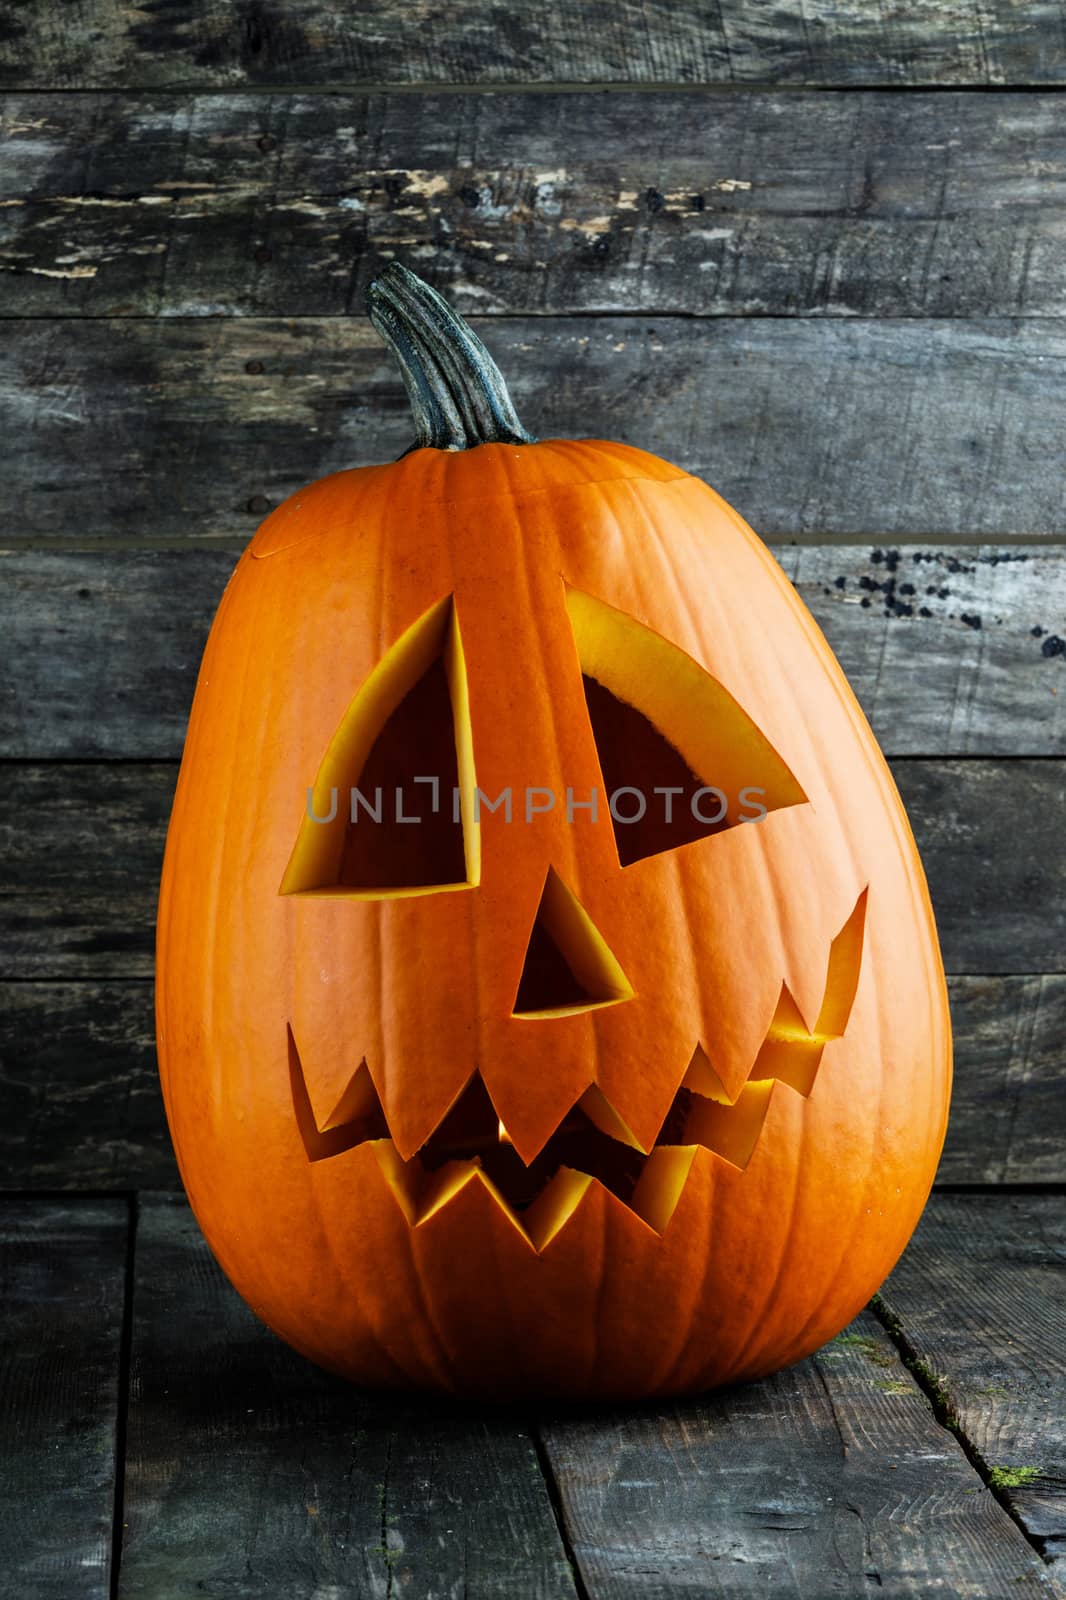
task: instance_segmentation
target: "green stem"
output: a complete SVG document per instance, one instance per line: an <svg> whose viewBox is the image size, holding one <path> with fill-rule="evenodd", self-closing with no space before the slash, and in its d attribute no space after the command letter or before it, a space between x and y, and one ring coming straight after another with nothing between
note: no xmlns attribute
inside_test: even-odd
<svg viewBox="0 0 1066 1600"><path fill-rule="evenodd" d="M417 435L416 446L450 450L467 449L485 443L527 444L535 442L517 417L503 377L483 344L468 326L429 285L399 263L392 262L370 284L366 293L370 321L392 350L399 363L412 408Z"/></svg>

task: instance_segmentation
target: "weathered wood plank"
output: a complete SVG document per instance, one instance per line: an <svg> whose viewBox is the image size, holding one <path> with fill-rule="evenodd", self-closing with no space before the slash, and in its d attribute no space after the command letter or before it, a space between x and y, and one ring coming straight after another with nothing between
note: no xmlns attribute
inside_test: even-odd
<svg viewBox="0 0 1066 1600"><path fill-rule="evenodd" d="M108 1600L110 1573L128 1212L125 1200L60 1203L3 1197L0 1201L0 1564L5 1592L22 1600Z"/></svg>
<svg viewBox="0 0 1066 1600"><path fill-rule="evenodd" d="M1066 755L1066 578L1066 552L1041 546L1003 547L778 546L775 554L828 636L888 755ZM0 633L8 642L8 668L0 696L0 757L25 759L114 757L166 759L180 755L198 662L213 614L236 559L237 545L181 551L0 551Z"/></svg>
<svg viewBox="0 0 1066 1600"><path fill-rule="evenodd" d="M6 904L0 932L0 970L14 977L152 976L154 921L164 838L176 773L175 766L57 765L7 768L0 798L0 856L0 893Z"/></svg>
<svg viewBox="0 0 1066 1600"><path fill-rule="evenodd" d="M517 1422L426 1401L365 1394L319 1371L274 1338L242 1303L218 1270L183 1199L145 1197L137 1239L124 1541L118 1591L123 1600L191 1600L206 1593L250 1600L321 1600L326 1595L422 1597L459 1595L527 1600L563 1600L576 1594L531 1437Z"/></svg>
<svg viewBox="0 0 1066 1600"><path fill-rule="evenodd" d="M116 0L89 0L75 8L20 7L7 22L0 48L0 83L43 88L302 84L341 88L386 82L478 85L561 82L596 83L979 84L1062 82L1064 13L1056 0L978 5L974 0L930 0L923 7L887 13L860 0L808 0L801 9L782 0L734 0L710 9L694 0L621 0L607 9L589 0L555 0L532 11L495 0L456 0L445 15L429 0L365 0L355 9L338 8L320 0L294 0L283 8L255 0L234 9L220 1L169 4L164 11L129 9Z"/></svg>
<svg viewBox="0 0 1066 1600"><path fill-rule="evenodd" d="M16 315L345 315L362 310L365 285L386 259L401 254L468 314L598 312L721 314L753 313L956 317L1066 314L1066 129L1055 94L772 93L747 90L736 95L540 93L493 96L417 95L9 96L0 108L5 170L0 175L0 314Z"/></svg>
<svg viewBox="0 0 1066 1600"><path fill-rule="evenodd" d="M984 1469L1029 1536L1061 1577L1066 1575L1066 1353L1062 1342L1063 1262L1066 1257L1066 1199L1062 1196L970 1196L936 1196L924 1216L915 1240L883 1291L884 1305L900 1339Z"/></svg>
<svg viewBox="0 0 1066 1600"><path fill-rule="evenodd" d="M772 1594L800 1599L885 1592L897 1598L945 1593L969 1600L1005 1600L1014 1594L1055 1594L1038 1557L969 1465L957 1441L935 1422L926 1400L878 1323L865 1312L842 1337L802 1364L767 1380L688 1402L613 1414L547 1420L541 1429L579 1571L593 1600L670 1600L680 1592L725 1597Z"/></svg>
<svg viewBox="0 0 1066 1600"><path fill-rule="evenodd" d="M211 621L236 562L239 544L221 550L88 552L0 551L0 632L9 641L7 678L0 691L0 755L9 758L179 758L199 664ZM1044 691L1037 704L1059 702ZM1062 569L1066 586L1066 551Z"/></svg>
<svg viewBox="0 0 1066 1600"><path fill-rule="evenodd" d="M780 547L775 553L826 634L888 755L1051 755L1066 751L1066 642L1066 555L1035 549L876 547Z"/></svg>
<svg viewBox="0 0 1066 1600"><path fill-rule="evenodd" d="M0 934L0 969L7 977L46 979L151 976L158 876L176 769L173 764L53 764L8 766L0 802L0 892L9 902ZM1066 946L1066 790L1064 761L900 760L892 764L926 866L947 970L954 973L1055 973L1063 971Z"/></svg>
<svg viewBox="0 0 1066 1600"><path fill-rule="evenodd" d="M151 984L142 979L107 981L0 982L0 1166L4 1183L20 1188L175 1188L179 1184L157 1083ZM1063 1087L1062 1039L1066 1034L1066 975L949 978L955 1045L955 1081L948 1135L938 1179L946 1183L1066 1183L1066 1151L1059 1133Z"/></svg>
<svg viewBox="0 0 1066 1600"><path fill-rule="evenodd" d="M179 1182L161 1099L156 1061L152 984L146 980L101 983L0 983L0 1171L3 1185L24 1189L106 1189L177 1188Z"/></svg>
<svg viewBox="0 0 1066 1600"><path fill-rule="evenodd" d="M1044 975L1029 977L949 977L955 1052L955 1079L947 1138L937 1180L944 1183L1066 1184L1066 1146L1061 1136L1063 1098L1065 1091L1062 1041L1066 1036L1066 975Z"/></svg>
<svg viewBox="0 0 1066 1600"><path fill-rule="evenodd" d="M1066 533L1060 458L1066 427L1066 329L1051 320L992 321L785 319L526 318L478 323L511 382L520 415L541 436L614 436L639 444L705 476L766 536L789 537L818 533L947 541ZM393 363L365 319L11 320L0 353L0 406L8 449L0 490L0 514L8 537L175 539L248 531L277 500L326 471L397 456L412 442L407 403Z"/></svg>
<svg viewBox="0 0 1066 1600"><path fill-rule="evenodd" d="M891 765L922 855L939 930L946 970L953 973L1063 972L1066 966L1066 764L1057 761L1027 762L897 760Z"/></svg>

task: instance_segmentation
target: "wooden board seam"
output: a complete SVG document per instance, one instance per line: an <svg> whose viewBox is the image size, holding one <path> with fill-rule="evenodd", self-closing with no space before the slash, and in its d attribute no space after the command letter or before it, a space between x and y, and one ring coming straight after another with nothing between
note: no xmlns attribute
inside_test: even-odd
<svg viewBox="0 0 1066 1600"><path fill-rule="evenodd" d="M565 1558L569 1566L577 1600L593 1600L585 1584L568 1525L560 1486L552 1467L542 1428L537 1419L533 1418L526 1423L544 1483L549 1503Z"/></svg>
<svg viewBox="0 0 1066 1600"><path fill-rule="evenodd" d="M1044 1540L1031 1533L1018 1513L1010 1497L994 1478L991 1467L974 1442L964 1431L957 1412L951 1403L945 1380L922 1359L909 1340L902 1321L888 1306L879 1294L875 1294L869 1304L869 1310L876 1316L899 1353L900 1359L926 1397L936 1421L955 1439L984 1486L1019 1529L1026 1541L1043 1560L1047 1561Z"/></svg>
<svg viewBox="0 0 1066 1600"><path fill-rule="evenodd" d="M60 537L55 540L45 535L0 535L0 556L40 552L51 555L128 553L135 554L188 554L196 552L231 553L236 561L250 543L255 531L250 526L246 532L203 530L184 540L165 535L157 537L148 531L142 537ZM1034 548L1034 535L1023 533L982 533L978 538L963 540L956 534L940 532L877 534L878 533L831 532L794 535L768 533L758 535L762 543L774 551L866 546L889 553L916 546L950 549L962 547L977 554L1004 546ZM1041 554L1066 547L1066 532L1039 535L1038 547Z"/></svg>
<svg viewBox="0 0 1066 1600"><path fill-rule="evenodd" d="M64 86L44 81L10 79L3 84L0 97L34 95L114 97L117 92L128 98L166 96L178 101L206 94L237 99L269 94L327 99L382 94L412 96L462 95L467 97L565 94L588 95L669 93L709 97L728 97L761 92L792 96L819 92L851 97L865 91L902 96L975 95L1011 93L1056 96L1066 95L1066 86L1056 82L1027 79L987 83L947 80L934 83L905 83L874 79L851 83L814 78L800 82L781 82L769 77L730 81L638 80L617 79L560 80L484 79L477 82L421 80L354 80L329 83L253 81L237 84L217 84L213 82L92 84Z"/></svg>
<svg viewBox="0 0 1066 1600"><path fill-rule="evenodd" d="M115 1427L116 1470L111 1552L111 1593L116 1596L119 1592L124 1530L124 1507L127 1443L132 1365L134 1292L135 1280L136 1244L139 1219L139 1201L136 1191L127 1194L128 1222L124 1271L124 1295L119 1354L118 1399Z"/></svg>

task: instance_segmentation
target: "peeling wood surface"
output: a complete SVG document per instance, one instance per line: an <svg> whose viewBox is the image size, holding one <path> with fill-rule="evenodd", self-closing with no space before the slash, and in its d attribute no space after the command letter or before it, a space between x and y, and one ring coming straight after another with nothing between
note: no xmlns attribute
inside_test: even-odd
<svg viewBox="0 0 1066 1600"><path fill-rule="evenodd" d="M933 1419L927 1400L879 1323L866 1312L838 1339L800 1365L769 1379L693 1401L545 1421L541 1428L579 1571L592 1600L667 1600L681 1592L718 1597L779 1595L793 1600L883 1592L896 1600L942 1593L979 1600L1055 1593L1037 1556L970 1466L958 1441Z"/></svg>
<svg viewBox="0 0 1066 1600"><path fill-rule="evenodd" d="M885 1287L883 1299L909 1355L916 1360L985 1474L998 1482L998 1492L1060 1579L1066 1579L1066 1354L1062 1338L1062 1276L1066 1245L1066 1199L1059 1195L969 1196L938 1196L925 1214L913 1244Z"/></svg>
<svg viewBox="0 0 1066 1600"><path fill-rule="evenodd" d="M902 546L886 544L777 547L774 553L828 637L887 755L1066 755L1066 552L1045 547ZM210 622L241 547L236 543L223 549L58 551L0 549L0 633L10 645L7 672L0 698L0 759L179 758L201 653Z"/></svg>
<svg viewBox="0 0 1066 1600"><path fill-rule="evenodd" d="M697 0L621 0L607 8L588 0L551 0L533 10L495 0L457 0L444 11L431 0L364 0L354 9L314 0L293 0L284 7L261 0L230 7L221 0L179 0L162 10L124 6L119 0L87 0L76 8L30 7L13 11L0 42L0 84L47 88L296 85L342 88L383 83L454 83L472 87L521 83L622 83L943 84L1062 83L1065 23L1059 1L928 0L920 7L884 10L859 0L807 0L801 8L782 0L728 0L709 9Z"/></svg>
<svg viewBox="0 0 1066 1600"><path fill-rule="evenodd" d="M128 1216L125 1200L54 1201L1 1196L0 1201L0 1553L5 1593L29 1600L109 1600L110 1580Z"/></svg>
<svg viewBox="0 0 1066 1600"><path fill-rule="evenodd" d="M451 95L12 95L0 104L0 314L7 316L361 315L369 279L388 259L400 258L444 291L464 314L677 313L919 317L1064 316L1066 309L1066 129L1059 100L1050 94L777 93L753 90L724 97L675 93Z"/></svg>
<svg viewBox="0 0 1066 1600"><path fill-rule="evenodd" d="M1066 434L1066 328L1052 320L657 319L613 317L482 319L476 323L509 379L521 418L540 436L620 437L706 477L763 535L785 538L814 534L974 541L1066 535L1061 443ZM364 319L15 320L7 323L0 359L0 407L8 449L0 502L7 537L174 539L250 532L270 506L312 479L341 468L395 458L412 443L405 395L384 345Z"/></svg>
<svg viewBox="0 0 1066 1600"><path fill-rule="evenodd" d="M123 1552L118 1593L122 1600L191 1600L204 1594L240 1600L319 1600L335 1595L421 1600L460 1594L504 1600L574 1600L575 1590L530 1432L520 1421L418 1398L366 1394L310 1365L267 1331L224 1280L182 1198L145 1197L141 1204L136 1262Z"/></svg>
<svg viewBox="0 0 1066 1600"><path fill-rule="evenodd" d="M0 930L0 972L16 978L151 977L159 872L176 771L174 763L47 763L9 765L0 801L0 894L8 899L8 913ZM1063 760L969 761L898 759L891 764L923 858L938 923L946 970L952 973L1057 973L1066 970L1066 767Z"/></svg>
<svg viewBox="0 0 1066 1600"><path fill-rule="evenodd" d="M158 1085L151 983L145 979L0 982L0 1187L51 1189L173 1189L180 1186ZM1066 1034L1066 975L949 978L955 1045L955 1077L950 1122L937 1182L955 1184L1066 1183L1066 1149L1061 1138L1062 1041Z"/></svg>

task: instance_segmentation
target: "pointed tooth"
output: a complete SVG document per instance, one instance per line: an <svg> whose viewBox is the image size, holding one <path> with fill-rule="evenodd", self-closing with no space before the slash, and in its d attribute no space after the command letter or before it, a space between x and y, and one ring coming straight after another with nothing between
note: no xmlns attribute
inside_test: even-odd
<svg viewBox="0 0 1066 1600"><path fill-rule="evenodd" d="M432 1174L428 1175L424 1185L415 1225L421 1225L446 1205L481 1172L474 1160L450 1162Z"/></svg>
<svg viewBox="0 0 1066 1600"><path fill-rule="evenodd" d="M477 1176L483 1188L504 1214L526 1244L531 1242L522 1221L498 1188L482 1169L477 1167Z"/></svg>
<svg viewBox="0 0 1066 1600"><path fill-rule="evenodd" d="M822 1040L814 1038L788 1043L770 1041L764 1046L753 1070L753 1082L778 1079L805 1097L809 1096L814 1085L825 1045Z"/></svg>
<svg viewBox="0 0 1066 1600"><path fill-rule="evenodd" d="M383 1109L364 1058L346 1087L337 1103L319 1130L323 1133L353 1124L360 1123L385 1127Z"/></svg>
<svg viewBox="0 0 1066 1600"><path fill-rule="evenodd" d="M857 992L862 962L868 889L863 889L847 922L831 943L825 992L816 1027L817 1033L825 1039L844 1035Z"/></svg>
<svg viewBox="0 0 1066 1600"><path fill-rule="evenodd" d="M664 1232L679 1201L696 1154L696 1145L681 1146L660 1146L653 1149L648 1155L630 1201L630 1208L660 1235Z"/></svg>
<svg viewBox="0 0 1066 1600"><path fill-rule="evenodd" d="M549 1243L558 1235L580 1204L593 1180L589 1175L562 1166L526 1211L522 1220L525 1230L538 1253L543 1252Z"/></svg>
<svg viewBox="0 0 1066 1600"><path fill-rule="evenodd" d="M598 1086L593 1083L577 1101L578 1107L600 1131L642 1153L646 1153L645 1148Z"/></svg>
<svg viewBox="0 0 1066 1600"><path fill-rule="evenodd" d="M418 1162L405 1163L390 1139L373 1140L372 1147L385 1180L410 1225L414 1226L417 1218L422 1177Z"/></svg>
<svg viewBox="0 0 1066 1600"><path fill-rule="evenodd" d="M777 1007L766 1037L768 1041L805 1041L811 1039L811 1033L796 1001L787 984L783 982Z"/></svg>
<svg viewBox="0 0 1066 1600"><path fill-rule="evenodd" d="M747 1166L762 1128L776 1079L750 1081L742 1091L735 1104L723 1106L711 1101L698 1099L693 1103L684 1132L685 1139L710 1149L734 1166L742 1169Z"/></svg>
<svg viewBox="0 0 1066 1600"><path fill-rule="evenodd" d="M709 1099L725 1104L731 1103L721 1079L712 1067L706 1051L702 1045L697 1045L680 1087Z"/></svg>

